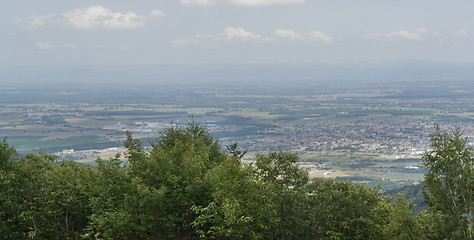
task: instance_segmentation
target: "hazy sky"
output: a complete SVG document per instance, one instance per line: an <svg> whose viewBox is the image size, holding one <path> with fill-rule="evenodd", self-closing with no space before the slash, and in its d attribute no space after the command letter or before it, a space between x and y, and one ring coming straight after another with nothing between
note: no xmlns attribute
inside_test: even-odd
<svg viewBox="0 0 474 240"><path fill-rule="evenodd" d="M85 0L78 1L57 0L16 0L2 2L0 13L0 65L33 64L98 64L103 65L130 64L257 63L294 62L329 63L398 60L424 60L446 62L474 62L474 1L470 0L237 0Z"/></svg>

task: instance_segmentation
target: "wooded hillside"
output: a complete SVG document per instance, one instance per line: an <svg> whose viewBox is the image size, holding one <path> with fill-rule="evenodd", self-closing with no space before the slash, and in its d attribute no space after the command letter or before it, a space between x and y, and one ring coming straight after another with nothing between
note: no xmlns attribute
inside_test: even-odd
<svg viewBox="0 0 474 240"><path fill-rule="evenodd" d="M125 145L127 162L120 161L120 156L110 159L97 159L97 166L85 166L72 161L58 161L54 155L43 153L17 156L5 139L0 145L0 239L283 239L473 239L474 174L473 165L473 152L459 130L449 133L437 129L433 135L431 148L423 156L425 166L428 170L425 179L424 194L428 208L415 215L412 210L414 206L402 196L385 197L379 190L348 182L319 179L309 179L307 172L298 166L299 159L297 153L285 152L271 152L259 154L254 164L244 165L240 162L243 154L235 144L227 147L227 152L204 126L191 122L185 127L171 127L165 130L153 144L151 149L144 148L141 142L128 133Z"/></svg>

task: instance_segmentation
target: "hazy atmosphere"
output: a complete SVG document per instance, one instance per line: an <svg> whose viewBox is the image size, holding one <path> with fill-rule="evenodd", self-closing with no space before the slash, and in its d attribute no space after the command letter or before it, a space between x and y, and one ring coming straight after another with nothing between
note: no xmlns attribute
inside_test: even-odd
<svg viewBox="0 0 474 240"><path fill-rule="evenodd" d="M451 239L474 240L474 0L161 0L3 0L0 16L0 240L33 239L89 239L104 240L127 239L314 240L318 239L363 240Z"/></svg>
<svg viewBox="0 0 474 240"><path fill-rule="evenodd" d="M132 1L92 0L76 1L50 0L41 1L29 0L3 1L0 19L0 65L35 64L139 65L148 64L197 64L285 63L290 62L320 63L373 62L399 60L419 60L443 62L472 62L474 58L472 45L474 28L472 11L474 2L462 0L457 1L425 0L380 1L368 0L336 0L332 1L310 0L149 0Z"/></svg>

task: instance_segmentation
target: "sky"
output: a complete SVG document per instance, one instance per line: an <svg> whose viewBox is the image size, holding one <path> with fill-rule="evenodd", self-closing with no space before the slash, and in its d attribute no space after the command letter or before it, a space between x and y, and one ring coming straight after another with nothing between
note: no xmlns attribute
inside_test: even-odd
<svg viewBox="0 0 474 240"><path fill-rule="evenodd" d="M474 0L447 1L443 0L133 0L86 0L76 1L54 0L16 0L2 2L0 13L0 65L47 65L70 64L95 65L207 64L307 63L347 63L416 60L440 62L474 62Z"/></svg>

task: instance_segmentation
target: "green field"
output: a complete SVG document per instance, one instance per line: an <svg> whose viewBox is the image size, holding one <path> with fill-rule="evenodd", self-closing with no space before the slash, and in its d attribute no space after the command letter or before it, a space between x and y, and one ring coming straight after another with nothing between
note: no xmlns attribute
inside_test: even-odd
<svg viewBox="0 0 474 240"><path fill-rule="evenodd" d="M11 146L15 147L18 152L22 153L36 150L59 149L75 149L73 148L89 149L94 147L101 143L106 143L107 139L97 136L90 135L92 136L81 136L64 138L50 139L46 139L45 140L46 136L18 136L8 137L7 141Z"/></svg>

